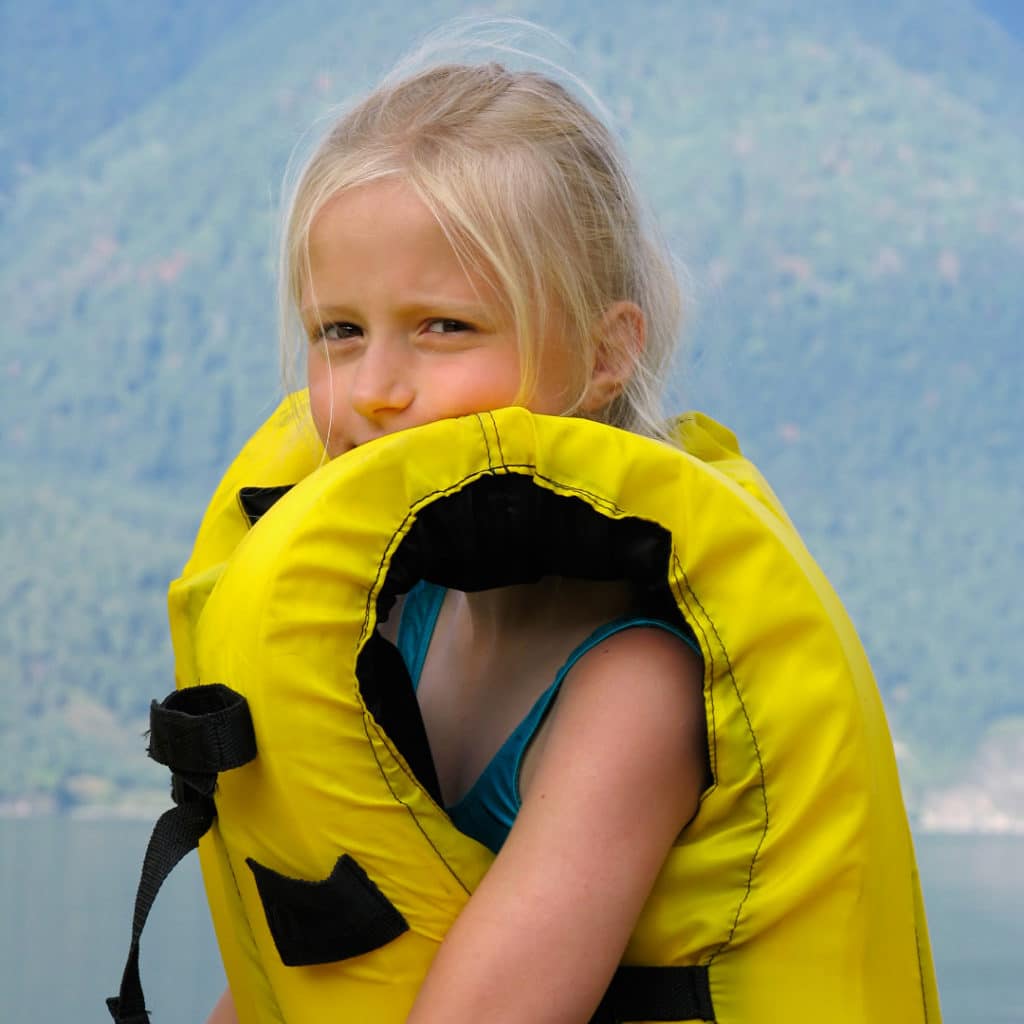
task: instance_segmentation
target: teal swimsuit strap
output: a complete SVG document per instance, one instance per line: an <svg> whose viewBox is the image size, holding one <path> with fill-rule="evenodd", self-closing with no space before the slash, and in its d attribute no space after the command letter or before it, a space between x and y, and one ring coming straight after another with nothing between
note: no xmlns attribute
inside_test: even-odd
<svg viewBox="0 0 1024 1024"><path fill-rule="evenodd" d="M446 588L420 580L408 593L403 603L396 640L396 644L405 662L411 678L414 690L417 689L423 666L446 592Z"/></svg>
<svg viewBox="0 0 1024 1024"><path fill-rule="evenodd" d="M700 655L699 647L693 637L683 630L662 620L638 615L626 615L600 626L572 651L557 673L552 683L537 699L527 714L505 741L466 794L447 810L457 828L496 851L501 847L521 806L519 778L523 758L558 693L567 674L584 654L614 634L635 627L659 628L671 632ZM411 590L403 608L397 642L416 688L445 592L445 588L423 582Z"/></svg>
<svg viewBox="0 0 1024 1024"><path fill-rule="evenodd" d="M672 633L693 649L700 657L700 650L694 639L676 627L662 620L638 616L625 615L612 620L598 628L574 649L558 671L552 684L543 692L520 725L511 735L504 746L517 737L523 740L515 758L512 777L516 807L521 806L521 796L519 788L519 780L522 761L533 738L543 721L565 678L578 661L592 649L613 635L632 628L658 628Z"/></svg>
<svg viewBox="0 0 1024 1024"><path fill-rule="evenodd" d="M462 799L447 809L456 825L495 851L502 845L521 807L520 776L523 759L560 690L562 683L575 664L590 650L615 634L633 628L657 628L671 632L699 654L699 648L693 639L680 629L662 620L638 616L622 616L599 627L574 649L558 671L553 682L539 697L524 718L509 736Z"/></svg>

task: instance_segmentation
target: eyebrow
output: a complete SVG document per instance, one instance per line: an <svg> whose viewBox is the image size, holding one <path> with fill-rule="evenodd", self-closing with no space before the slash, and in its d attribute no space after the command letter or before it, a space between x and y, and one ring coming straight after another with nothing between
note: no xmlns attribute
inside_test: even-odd
<svg viewBox="0 0 1024 1024"><path fill-rule="evenodd" d="M495 318L486 303L469 300L439 297L413 299L397 307L397 313L402 316L414 317L425 314L491 322ZM343 303L320 303L303 306L300 310L300 315L303 321L308 323L347 318L356 321L363 319L352 305Z"/></svg>

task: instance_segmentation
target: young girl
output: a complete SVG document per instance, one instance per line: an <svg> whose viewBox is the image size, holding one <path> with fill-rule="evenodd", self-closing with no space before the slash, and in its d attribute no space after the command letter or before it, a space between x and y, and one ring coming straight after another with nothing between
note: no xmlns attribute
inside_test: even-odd
<svg viewBox="0 0 1024 1024"><path fill-rule="evenodd" d="M714 835L720 850L751 835L750 865L729 882L741 894L717 948L698 959L707 967L730 942L753 974L800 970L812 989L817 976L840 978L832 991L848 993L852 1009L820 1004L820 1019L868 1020L866 989L897 985L866 951L861 962L833 955L843 931L875 932L852 919L834 920L835 933L814 935L797 965L780 936L826 891L811 880L796 895L792 878L818 872L818 861L845 856L839 848L791 849L792 862L773 861L769 823L795 815L775 782L771 727L748 765L725 764L719 730L730 728L704 641L677 615L642 607L626 582L545 576L537 581L470 592L423 583L414 586L383 626L409 665L444 806L455 826L498 854L441 944L407 1018L411 1024L586 1023L598 1009L669 857L684 865L691 835ZM283 277L286 320L300 322L305 339L310 414L327 459L337 459L383 436L446 419L518 405L538 414L585 418L672 443L658 401L679 329L680 304L669 255L645 219L613 139L588 109L549 77L492 64L439 66L382 86L336 124L302 172L287 221ZM712 796L730 770L750 777L758 826L719 813ZM805 1016L716 988L711 984L721 1020L804 1020ZM911 1004L936 1008L926 938L919 934L906 980ZM760 935L744 923L754 897L778 904ZM912 857L896 885L909 908L916 893ZM210 1016L210 1024L238 1020L228 991ZM796 750L779 755L779 778L801 770ZM781 723L795 694L780 692L773 714ZM783 662L792 639L779 634L769 641ZM850 812L819 805L806 812L811 819ZM761 713L740 698L734 720ZM888 839L871 855L889 858ZM870 908L879 891L857 897ZM779 530L780 510L764 529Z"/></svg>
<svg viewBox="0 0 1024 1024"><path fill-rule="evenodd" d="M552 80L491 65L437 68L374 94L333 128L302 176L287 225L287 295L305 327L310 405L317 431L332 459L379 436L445 418L521 404L538 413L585 416L652 434L665 429L656 400L679 328L670 258L643 224L629 179L604 127ZM708 776L700 656L675 626L627 615L630 600L624 586L546 579L536 584L470 594L414 591L401 617L400 648L413 647L421 660L417 691L442 792L456 823L501 854L448 937L418 998L410 1021L588 1021L607 985L666 853L694 812ZM220 1010L210 1021L233 1019Z"/></svg>

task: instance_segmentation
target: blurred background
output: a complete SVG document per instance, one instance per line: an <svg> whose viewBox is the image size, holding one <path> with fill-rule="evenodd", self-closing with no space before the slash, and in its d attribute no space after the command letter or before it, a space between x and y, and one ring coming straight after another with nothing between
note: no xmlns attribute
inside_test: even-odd
<svg viewBox="0 0 1024 1024"><path fill-rule="evenodd" d="M947 1022L1024 1021L1024 997L1017 992L1024 892L1016 867L1024 855L1024 608L1015 587L1024 570L1024 355L1024 6L1014 0L746 0L506 2L475 10L462 3L326 0L181 0L143 5L120 0L0 0L0 467L2 571L0 578L0 1015L4 1019L103 1020L127 950L133 890L151 819L167 804L165 772L144 757L147 704L173 687L164 602L220 471L281 396L275 344L274 260L282 177L291 155L305 152L331 110L373 84L424 32L467 12L533 19L566 41L525 41L581 76L603 101L688 278L688 349L672 383L672 409L699 408L730 425L773 484L859 626L885 698L917 839ZM143 951L144 977L159 1022L201 1021L222 982L195 864L186 864L156 908Z"/></svg>

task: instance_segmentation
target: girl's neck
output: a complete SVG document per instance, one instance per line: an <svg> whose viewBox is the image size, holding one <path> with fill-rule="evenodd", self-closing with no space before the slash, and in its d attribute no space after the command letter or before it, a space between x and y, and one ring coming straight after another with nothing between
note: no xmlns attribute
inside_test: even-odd
<svg viewBox="0 0 1024 1024"><path fill-rule="evenodd" d="M475 646L496 644L498 639L549 630L551 622L559 622L564 627L566 620L599 621L625 613L629 603L629 590L626 584L619 582L604 582L556 577L545 577L536 583L512 586L472 593L451 591L448 596L453 625Z"/></svg>

